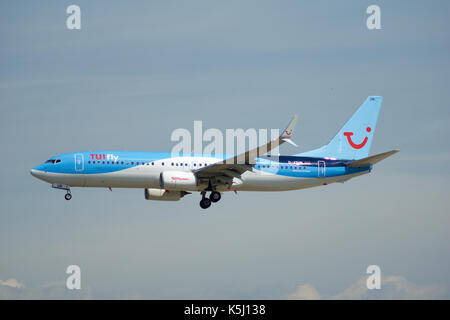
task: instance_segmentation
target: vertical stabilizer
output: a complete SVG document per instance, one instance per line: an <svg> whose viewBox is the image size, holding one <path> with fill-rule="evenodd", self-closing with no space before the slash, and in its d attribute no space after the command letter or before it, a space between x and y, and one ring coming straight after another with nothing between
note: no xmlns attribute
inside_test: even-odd
<svg viewBox="0 0 450 320"><path fill-rule="evenodd" d="M327 145L317 149L299 154L297 156L324 157L354 160L365 158L369 155L370 149L372 143L379 112L383 98L380 96L369 96L366 100L353 115L341 129L335 137Z"/></svg>

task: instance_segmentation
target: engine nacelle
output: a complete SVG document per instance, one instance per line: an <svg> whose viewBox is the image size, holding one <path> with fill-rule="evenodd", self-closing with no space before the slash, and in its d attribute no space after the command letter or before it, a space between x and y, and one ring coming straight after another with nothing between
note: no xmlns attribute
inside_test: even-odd
<svg viewBox="0 0 450 320"><path fill-rule="evenodd" d="M183 191L170 191L163 189L145 189L145 199L148 200L170 201L177 201L181 199L187 193Z"/></svg>
<svg viewBox="0 0 450 320"><path fill-rule="evenodd" d="M193 191L197 190L198 186L196 176L192 172L174 171L165 171L160 174L160 185L161 189L172 190L188 190Z"/></svg>

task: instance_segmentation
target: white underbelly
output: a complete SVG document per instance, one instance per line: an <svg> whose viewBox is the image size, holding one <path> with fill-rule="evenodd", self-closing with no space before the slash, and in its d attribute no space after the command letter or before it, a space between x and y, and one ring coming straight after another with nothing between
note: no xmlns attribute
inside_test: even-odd
<svg viewBox="0 0 450 320"><path fill-rule="evenodd" d="M316 178L308 178L292 177L274 174L266 173L261 173L247 172L242 175L242 179L243 183L235 187L236 190L249 191L277 191L292 190L311 187L315 186L322 183Z"/></svg>
<svg viewBox="0 0 450 320"><path fill-rule="evenodd" d="M343 182L360 175L368 173L370 171L363 171L355 174L330 177L316 177L312 178L302 177L292 177L268 173L251 172L247 172L242 175L242 179L243 183L233 188L233 189L245 191L281 191L294 190L314 187L337 182Z"/></svg>
<svg viewBox="0 0 450 320"><path fill-rule="evenodd" d="M72 187L95 187L118 188L159 188L159 172L146 170L123 170L115 172L94 174L74 174L52 173L47 173L47 176L45 180L51 183L58 183L65 184Z"/></svg>
<svg viewBox="0 0 450 320"><path fill-rule="evenodd" d="M152 170L141 170L134 168L109 173L89 174L75 174L53 173L47 173L44 180L50 183L58 183L67 185L73 187L92 187L115 188L160 188L160 171ZM246 171L241 178L242 183L232 186L232 190L253 191L280 191L293 190L313 187L336 182L342 182L352 178L370 172L366 171L348 175L338 176L325 178L325 177L310 178L300 177L292 177L268 173L254 172ZM227 186L221 191L228 191ZM195 190L185 190L189 192Z"/></svg>

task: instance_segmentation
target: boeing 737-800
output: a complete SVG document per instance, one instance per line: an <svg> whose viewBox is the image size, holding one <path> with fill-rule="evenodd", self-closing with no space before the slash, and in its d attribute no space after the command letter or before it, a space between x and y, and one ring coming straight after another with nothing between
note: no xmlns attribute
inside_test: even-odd
<svg viewBox="0 0 450 320"><path fill-rule="evenodd" d="M70 187L127 188L135 188L144 189L145 199L150 200L176 201L193 192L200 192L201 196L200 206L205 209L221 199L221 193L228 191L282 191L308 188L338 182L344 182L350 179L370 172L374 164L397 152L393 150L372 156L369 153L382 100L381 96L370 96L328 144L318 149L294 155L276 156L264 155L285 142L294 143L290 140L298 117L296 115L279 137L264 145L238 155L179 154L152 152L96 151L69 153L56 156L30 170L33 176L51 184L54 188L66 190L65 200L72 199Z"/></svg>

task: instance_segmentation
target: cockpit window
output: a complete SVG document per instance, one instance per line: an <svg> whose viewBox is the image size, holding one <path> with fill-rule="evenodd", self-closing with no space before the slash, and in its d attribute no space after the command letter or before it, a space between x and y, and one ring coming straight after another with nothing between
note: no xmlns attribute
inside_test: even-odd
<svg viewBox="0 0 450 320"><path fill-rule="evenodd" d="M49 163L56 164L54 163L59 163L62 161L59 159L50 159L48 160L44 163Z"/></svg>

